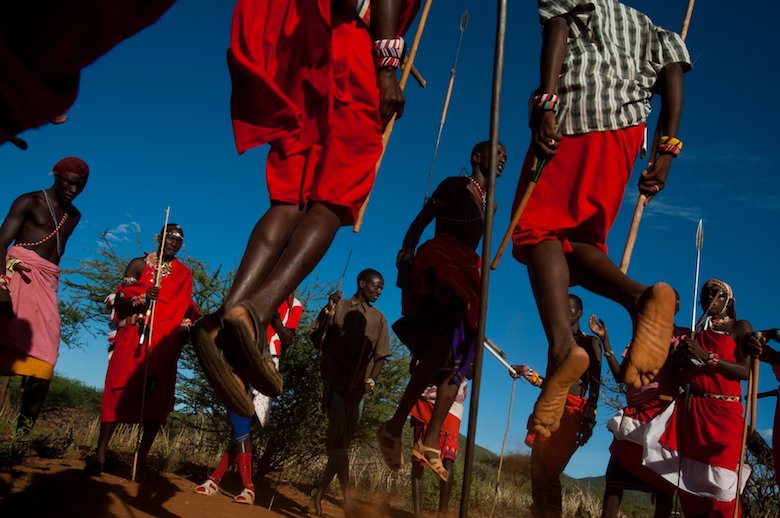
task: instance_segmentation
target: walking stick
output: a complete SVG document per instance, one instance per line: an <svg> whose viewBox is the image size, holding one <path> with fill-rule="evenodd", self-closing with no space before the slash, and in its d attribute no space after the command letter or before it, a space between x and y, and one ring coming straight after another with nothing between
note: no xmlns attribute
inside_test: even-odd
<svg viewBox="0 0 780 518"><path fill-rule="evenodd" d="M493 343L490 339L486 338L483 343L484 348L489 352L509 371L513 378L519 377L519 373L504 359L504 356L501 351L494 348Z"/></svg>
<svg viewBox="0 0 780 518"><path fill-rule="evenodd" d="M514 213L508 228L504 235L502 242L491 265L491 269L496 270L504 251L510 240L514 229L517 225L536 185L538 182L544 167L546 163L546 159L538 160L534 158L537 161L534 172L530 180Z"/></svg>
<svg viewBox="0 0 780 518"><path fill-rule="evenodd" d="M637 237L639 226L643 213L644 207L650 202L646 195L640 194L638 198L620 264L620 270L625 274L627 272ZM657 148L661 133L661 127L663 121L659 120L655 130L647 168L648 170L652 168L655 158ZM695 0L689 0L680 35L683 41L686 39L693 11Z"/></svg>
<svg viewBox="0 0 780 518"><path fill-rule="evenodd" d="M132 467L131 481L135 482L136 478L138 461L143 434L143 423L149 360L149 351L151 346L153 335L154 314L156 306L156 300L152 300L148 305L144 320L144 324L142 332L139 338L139 346L144 346L144 366L142 382L142 389L139 422L141 426L138 436ZM160 242L160 247L158 252L154 286L159 287L162 268L162 263L170 211L170 206L166 210L162 236ZM144 339L148 328L148 341Z"/></svg>
<svg viewBox="0 0 780 518"><path fill-rule="evenodd" d="M444 126L447 116L448 110L457 70L463 37L468 25L469 17L469 13L466 8L461 16L459 28L460 32L458 43L452 68L450 70L450 77L440 121L431 163L426 184L424 202L428 199L428 193L438 151Z"/></svg>
<svg viewBox="0 0 780 518"><path fill-rule="evenodd" d="M492 97L489 128L490 132L489 148L490 152L488 177L486 187L486 204L482 254L482 258L490 258L495 206L495 186L497 174L500 119L500 106L505 47L507 8L507 0L498 0L493 80L492 85ZM476 429L480 392L483 351L483 347L476 347L474 361L474 377L472 383L472 390L464 460L464 471L459 513L459 518L467 518L473 468ZM490 268L485 260L481 268L481 287L476 336L477 344L484 343L489 286Z"/></svg>
<svg viewBox="0 0 780 518"><path fill-rule="evenodd" d="M420 18L408 58L404 61L401 78L399 82L400 90L404 90L413 66L421 39L432 3L432 0L426 0ZM375 169L377 173L379 169L389 141L397 117L395 113L386 126L382 135L382 150L376 164ZM355 223L353 225L353 232L357 233L360 231L366 208L370 199L370 192L359 210Z"/></svg>
<svg viewBox="0 0 780 518"><path fill-rule="evenodd" d="M735 503L733 518L737 518L739 513L740 505L740 500L742 481L742 472L744 465L744 461L748 431L748 421L752 418L751 413L751 405L747 404L745 410L745 417L743 426L742 439L739 462L737 475L737 479ZM750 402L754 396L753 392L753 369L751 368L748 381L748 393L747 398Z"/></svg>

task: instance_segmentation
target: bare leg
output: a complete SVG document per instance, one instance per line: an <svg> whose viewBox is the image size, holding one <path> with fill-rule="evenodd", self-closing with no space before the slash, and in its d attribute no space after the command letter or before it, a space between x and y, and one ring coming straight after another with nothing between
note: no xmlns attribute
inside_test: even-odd
<svg viewBox="0 0 780 518"><path fill-rule="evenodd" d="M161 428L162 423L154 422L145 422L143 425L143 433L141 443L139 447L139 453L138 457L139 461L139 466L145 465L149 453L155 439Z"/></svg>
<svg viewBox="0 0 780 518"><path fill-rule="evenodd" d="M654 518L668 518L672 515L673 505L673 496L663 492L659 491L655 493L655 507Z"/></svg>
<svg viewBox="0 0 780 518"><path fill-rule="evenodd" d="M448 479L446 482L440 479L440 495L438 509L438 514L439 518L443 518L447 513L449 504L450 494L453 482L454 461L451 459L446 459L442 461L448 474Z"/></svg>
<svg viewBox="0 0 780 518"><path fill-rule="evenodd" d="M569 267L561 242L554 240L543 241L532 248L529 258L528 267L529 277L545 332L549 343L548 362L545 383L535 406L530 424L532 429L542 441L558 428L569 387L579 378L589 365L588 353L576 344L571 329L569 302Z"/></svg>
<svg viewBox="0 0 780 518"><path fill-rule="evenodd" d="M423 518L422 508L423 509L422 501L423 499L423 480L424 470L423 466L416 462L412 462L411 475L411 489L414 513L414 518Z"/></svg>
<svg viewBox="0 0 780 518"><path fill-rule="evenodd" d="M412 374L394 415L386 424L386 429L393 435L400 436L407 418L422 393L435 377L442 366L443 362L442 358L446 358L448 353L447 348L451 346L444 341L431 344L432 348L425 356L420 359Z"/></svg>
<svg viewBox="0 0 780 518"><path fill-rule="evenodd" d="M341 224L338 215L331 209L320 203L314 203L306 210L293 230L285 247L280 256L273 261L273 267L260 286L242 279L242 288L231 289L231 294L226 302L226 308L238 300L239 295L251 302L257 313L259 322L268 323L281 303L315 267L327 251ZM245 308L240 305L228 310L226 316L244 321L253 332L257 332ZM255 271L264 272L266 267L257 267ZM255 289L250 291L250 283ZM249 266L244 270L251 270Z"/></svg>
<svg viewBox="0 0 780 518"><path fill-rule="evenodd" d="M254 227L241 262L230 290L225 300L225 306L229 308L249 297L259 289L277 263L293 232L306 213L296 205L274 205L264 214Z"/></svg>
<svg viewBox="0 0 780 518"><path fill-rule="evenodd" d="M436 399L432 413L423 438L423 444L429 447L436 447L444 421L447 416L456 396L460 385L451 384L452 374L450 374L438 385Z"/></svg>
<svg viewBox="0 0 780 518"><path fill-rule="evenodd" d="M607 486L605 489L602 505L602 511L601 518L617 518L624 490Z"/></svg>
<svg viewBox="0 0 780 518"><path fill-rule="evenodd" d="M29 434L33 426L40 414L50 387L50 380L42 379L30 376L23 379L22 386L22 396L21 411L17 421L16 432L22 434Z"/></svg>
<svg viewBox="0 0 780 518"><path fill-rule="evenodd" d="M109 443L116 429L117 423L113 422L101 422L95 459L101 464L105 464L106 454Z"/></svg>
<svg viewBox="0 0 780 518"><path fill-rule="evenodd" d="M651 381L666 360L672 335L673 321L676 299L671 287L661 282L650 287L638 283L622 273L616 265L600 250L594 246L580 243L573 243L574 250L569 259L574 278L589 290L618 302L625 307L631 316L633 324L632 346L628 356L622 367L623 381L637 388Z"/></svg>

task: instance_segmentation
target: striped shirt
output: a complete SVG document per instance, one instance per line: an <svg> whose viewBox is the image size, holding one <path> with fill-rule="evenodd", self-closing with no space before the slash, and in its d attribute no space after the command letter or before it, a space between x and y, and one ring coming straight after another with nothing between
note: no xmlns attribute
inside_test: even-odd
<svg viewBox="0 0 780 518"><path fill-rule="evenodd" d="M564 15L569 25L569 32L566 55L559 78L558 93L561 105L558 124L561 134L570 135L632 127L645 122L650 112L650 101L658 75L665 65L681 63L685 72L692 67L686 46L679 35L654 25L647 16L614 0L538 0L540 17L542 25L552 18Z"/></svg>

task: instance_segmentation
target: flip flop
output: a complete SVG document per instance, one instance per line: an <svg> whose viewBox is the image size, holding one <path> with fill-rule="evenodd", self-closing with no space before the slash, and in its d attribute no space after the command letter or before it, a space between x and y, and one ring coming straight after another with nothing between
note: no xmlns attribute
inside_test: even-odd
<svg viewBox="0 0 780 518"><path fill-rule="evenodd" d="M203 483L195 488L194 491L195 493L200 494L207 496L212 496L220 492L219 486L213 480L209 478Z"/></svg>
<svg viewBox="0 0 780 518"><path fill-rule="evenodd" d="M401 437L391 434L386 427L386 423L383 423L377 430L376 434L379 444L382 457L388 468L394 471L401 471L404 467L404 462Z"/></svg>
<svg viewBox="0 0 780 518"><path fill-rule="evenodd" d="M253 505L255 498L255 493L252 489L244 488L241 493L234 497L234 502L242 504Z"/></svg>
<svg viewBox="0 0 780 518"><path fill-rule="evenodd" d="M447 482L449 475L441 460L441 451L437 449L428 447L423 444L421 439L418 439L413 446L411 450L411 455L420 460L445 482Z"/></svg>
<svg viewBox="0 0 780 518"><path fill-rule="evenodd" d="M283 381L273 361L266 338L266 325L260 322L253 306L250 301L242 301L237 305L244 307L251 319L256 333L253 339L251 331L242 319L223 317L223 330L228 351L228 360L244 381L250 384L257 390L269 397L277 397L282 393Z"/></svg>
<svg viewBox="0 0 780 518"><path fill-rule="evenodd" d="M192 340L195 351L203 371L217 397L230 410L243 417L251 418L254 413L254 406L243 381L234 373L232 368L225 358L224 352L217 342L222 343L221 339L216 341L213 335L214 331L219 329L220 312L203 317L196 322L192 330Z"/></svg>

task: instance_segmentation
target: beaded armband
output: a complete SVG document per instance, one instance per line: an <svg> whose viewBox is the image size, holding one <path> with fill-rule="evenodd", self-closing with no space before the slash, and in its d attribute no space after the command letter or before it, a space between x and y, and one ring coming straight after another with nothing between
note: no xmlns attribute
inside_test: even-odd
<svg viewBox="0 0 780 518"><path fill-rule="evenodd" d="M385 67L400 68L404 50L404 41L402 37L388 39L379 39L374 41L373 46L376 67L381 68Z"/></svg>
<svg viewBox="0 0 780 518"><path fill-rule="evenodd" d="M372 391L375 389L376 383L374 379L370 377L368 377L365 382L369 386Z"/></svg>
<svg viewBox="0 0 780 518"><path fill-rule="evenodd" d="M184 327L188 329L192 327L193 323L193 321L189 318L184 318L181 322L180 327Z"/></svg>
<svg viewBox="0 0 780 518"><path fill-rule="evenodd" d="M677 138L667 136L663 136L659 138L659 143L657 151L660 154L666 154L670 155L675 158L680 155L683 145L681 140Z"/></svg>
<svg viewBox="0 0 780 518"><path fill-rule="evenodd" d="M532 97L532 110L538 112L551 111L557 115L559 108L559 98L556 94L550 93L543 93Z"/></svg>
<svg viewBox="0 0 780 518"><path fill-rule="evenodd" d="M9 290L10 277L8 275L4 274L0 274L0 290Z"/></svg>
<svg viewBox="0 0 780 518"><path fill-rule="evenodd" d="M706 366L711 368L715 368L718 365L720 358L718 354L714 352L710 352L708 355L706 362Z"/></svg>
<svg viewBox="0 0 780 518"><path fill-rule="evenodd" d="M133 307L137 307L146 305L146 298L145 294L141 294L133 297L130 300Z"/></svg>

